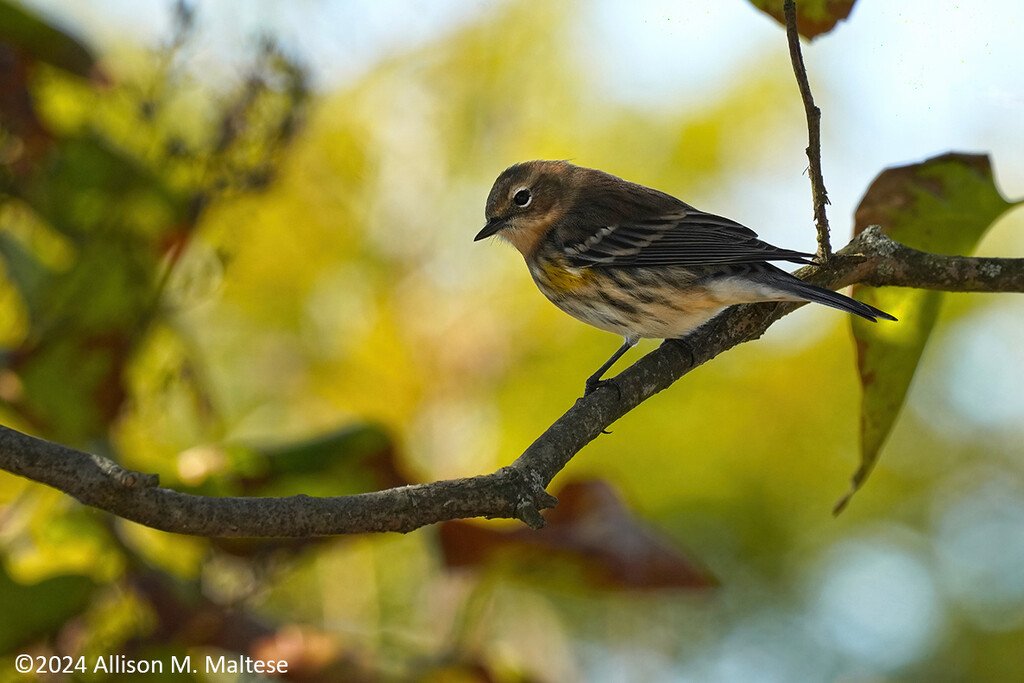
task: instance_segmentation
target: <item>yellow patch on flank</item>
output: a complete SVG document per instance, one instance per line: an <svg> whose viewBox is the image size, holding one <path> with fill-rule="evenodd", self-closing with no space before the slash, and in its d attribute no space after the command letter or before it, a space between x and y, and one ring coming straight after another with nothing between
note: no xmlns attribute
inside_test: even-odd
<svg viewBox="0 0 1024 683"><path fill-rule="evenodd" d="M560 292L571 292L586 286L592 281L594 274L589 268L570 268L563 263L555 260L545 260L541 267L546 284L553 290Z"/></svg>

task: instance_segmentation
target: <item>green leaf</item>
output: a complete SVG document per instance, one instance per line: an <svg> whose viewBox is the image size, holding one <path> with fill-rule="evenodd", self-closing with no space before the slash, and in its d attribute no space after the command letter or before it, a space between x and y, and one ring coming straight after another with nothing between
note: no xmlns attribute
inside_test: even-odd
<svg viewBox="0 0 1024 683"><path fill-rule="evenodd" d="M242 477L236 482L244 495L274 495L296 490L321 491L325 494L357 493L405 485L410 483L402 473L400 464L395 457L395 445L391 436L380 424L362 423L346 426L308 439L271 447L253 447L248 454L250 475Z"/></svg>
<svg viewBox="0 0 1024 683"><path fill-rule="evenodd" d="M12 580L0 565L0 613L7 616L0 620L0 651L7 652L28 645L40 638L51 635L73 616L82 612L89 603L95 584L87 577L75 575L56 576L32 585L24 585Z"/></svg>
<svg viewBox="0 0 1024 683"><path fill-rule="evenodd" d="M989 158L985 155L950 153L908 166L886 169L872 183L855 213L855 235L874 224L882 226L884 233L896 241L923 251L963 256L972 252L990 225L1012 205L1003 198L995 186ZM868 477L900 410L922 353L936 321L943 297L942 292L900 288L875 288L859 285L854 287L855 298L895 315L900 321L896 324L874 324L857 318L852 321L857 346L860 377L863 390L861 414L861 464L853 476L851 489L837 504L834 511L839 513Z"/></svg>
<svg viewBox="0 0 1024 683"><path fill-rule="evenodd" d="M78 241L121 239L123 235L132 234L152 241L157 249L173 236L174 230L189 219L189 198L172 189L156 170L97 134L63 136L57 139L48 157L19 182L13 193L21 198L57 231Z"/></svg>
<svg viewBox="0 0 1024 683"><path fill-rule="evenodd" d="M26 248L7 231L0 231L0 256L6 269L7 276L19 291L29 310L30 316L37 316L39 312L37 304L39 300L39 292L45 288L50 273L35 254Z"/></svg>
<svg viewBox="0 0 1024 683"><path fill-rule="evenodd" d="M797 29L799 34L804 37L810 39L827 32L831 31L838 22L847 18L853 7L855 0L800 0L797 4ZM784 0L749 0L753 6L772 17L785 28L786 23L783 8Z"/></svg>
<svg viewBox="0 0 1024 683"><path fill-rule="evenodd" d="M76 75L86 78L97 77L96 60L88 48L82 43L65 32L51 25L23 9L6 2L0 2L0 42L15 47L36 60L48 63Z"/></svg>

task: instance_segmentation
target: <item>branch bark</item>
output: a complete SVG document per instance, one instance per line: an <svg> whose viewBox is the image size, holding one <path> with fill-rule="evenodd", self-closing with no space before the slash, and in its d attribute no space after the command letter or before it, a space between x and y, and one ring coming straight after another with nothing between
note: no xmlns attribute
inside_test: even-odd
<svg viewBox="0 0 1024 683"><path fill-rule="evenodd" d="M0 468L63 491L87 505L162 531L201 536L254 537L295 537L388 531L406 532L438 522L475 517L518 519L535 528L544 525L540 512L558 502L544 490L574 455L615 421L704 362L739 344L760 337L775 321L799 307L798 303L741 305L726 310L687 338L687 348L668 341L614 378L618 390L603 388L578 401L510 465L488 475L400 487L382 491L341 497L217 498L192 495L158 487L156 476L128 471L110 460L0 427ZM888 239L875 225L865 230L825 264L804 267L796 274L820 286L839 288L858 282L876 286L899 286L962 292L1024 292L1024 259L978 258L938 255L917 251Z"/></svg>

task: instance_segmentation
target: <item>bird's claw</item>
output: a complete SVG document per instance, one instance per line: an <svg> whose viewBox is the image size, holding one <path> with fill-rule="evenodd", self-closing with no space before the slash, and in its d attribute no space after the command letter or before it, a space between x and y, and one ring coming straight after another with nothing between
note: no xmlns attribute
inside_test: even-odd
<svg viewBox="0 0 1024 683"><path fill-rule="evenodd" d="M612 379L599 379L591 377L585 382L585 388L584 397L588 396L599 389L606 387L614 388L618 398L621 399L621 391L617 383Z"/></svg>

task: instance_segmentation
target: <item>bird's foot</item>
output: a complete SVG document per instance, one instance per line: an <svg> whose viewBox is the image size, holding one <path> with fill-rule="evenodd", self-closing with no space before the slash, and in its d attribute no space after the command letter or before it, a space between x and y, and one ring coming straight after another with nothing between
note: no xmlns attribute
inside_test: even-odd
<svg viewBox="0 0 1024 683"><path fill-rule="evenodd" d="M618 399L621 399L621 391L617 383L612 379L602 379L598 376L593 376L586 381L585 386L584 397L588 396L601 388L609 387L615 390Z"/></svg>

